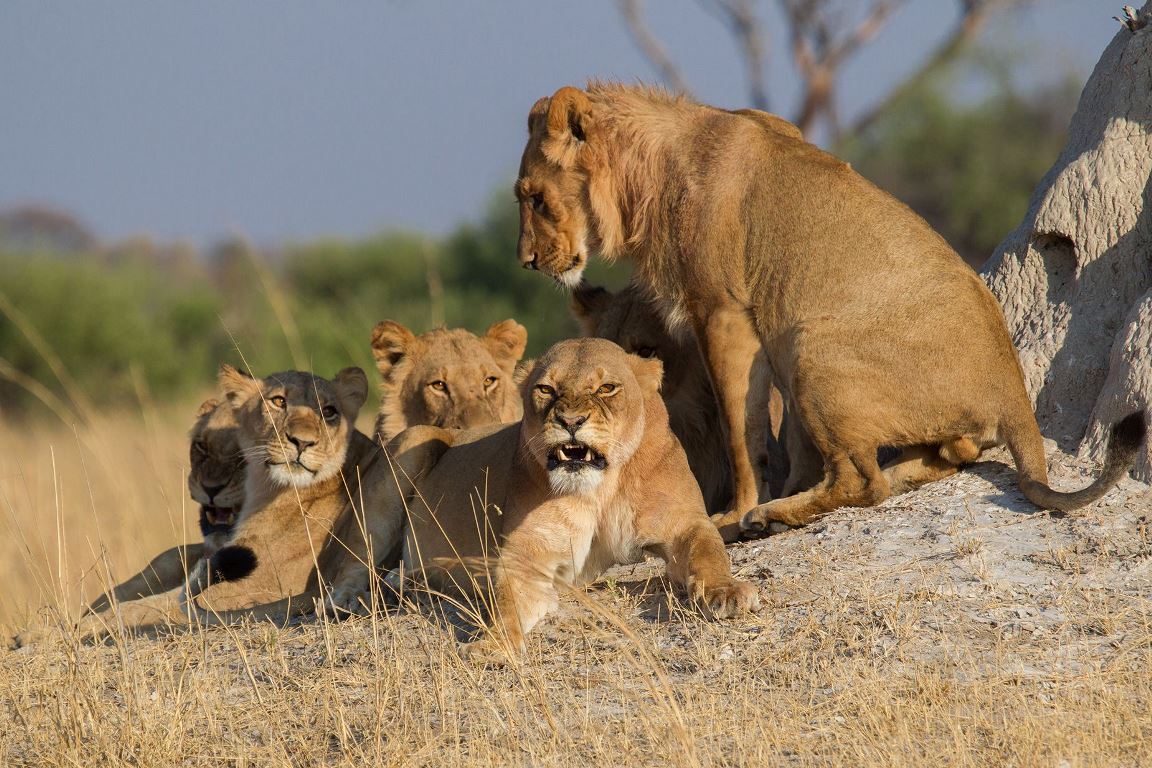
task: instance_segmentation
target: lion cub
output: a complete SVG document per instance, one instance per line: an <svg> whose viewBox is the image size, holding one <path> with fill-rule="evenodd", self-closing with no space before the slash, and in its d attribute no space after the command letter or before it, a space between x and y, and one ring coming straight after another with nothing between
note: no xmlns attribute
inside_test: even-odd
<svg viewBox="0 0 1152 768"><path fill-rule="evenodd" d="M520 651L526 633L557 604L557 585L587 584L613 564L639 562L648 553L665 559L670 578L719 617L758 607L756 588L733 578L722 539L709 519L683 450L668 426L668 415L659 393L663 367L659 361L630 355L608 340L588 338L560 342L548 350L526 373L522 386L524 415L520 423L463 432L417 426L396 438L395 450L411 457L425 450L439 459L426 477L416 482L416 496L405 501L409 521L402 550L405 576L433 590L451 593L485 591L490 577L494 583L490 637L465 647L465 654L487 654L497 646Z"/></svg>

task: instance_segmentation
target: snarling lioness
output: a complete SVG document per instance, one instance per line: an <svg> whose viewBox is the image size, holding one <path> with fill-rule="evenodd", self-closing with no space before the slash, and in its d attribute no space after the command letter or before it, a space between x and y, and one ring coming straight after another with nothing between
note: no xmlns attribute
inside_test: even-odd
<svg viewBox="0 0 1152 768"><path fill-rule="evenodd" d="M670 333L649 300L635 284L615 293L583 282L573 290L572 309L587 335L602 337L617 343L627 352L660 359L665 368L661 392L669 414L670 425L685 451L710 513L730 509L732 496L731 472L723 430L713 388L696 342L688 329L676 334ZM818 480L819 460L799 429L787 430L783 402L762 358L752 368L747 405L746 443L753 465L762 481L761 499L774 498L809 486ZM732 538L738 538L738 526L734 526Z"/></svg>
<svg viewBox="0 0 1152 768"><path fill-rule="evenodd" d="M590 338L560 342L538 359L523 381L524 418L517 424L465 433L418 426L397 438L398 449L415 456L425 445L436 456L448 449L425 478L417 481L418 494L407 502L409 519L402 557L407 577L441 592L466 592L494 577L495 593L491 635L470 651L507 643L511 649L523 648L524 635L556 604L558 584L587 584L613 564L635 562L649 553L665 559L670 578L719 617L757 607L758 597L752 585L733 579L723 542L708 518L682 448L673 436L659 391L662 371L660 361L631 356L607 340ZM476 562L488 567L498 547L493 571L476 577Z"/></svg>
<svg viewBox="0 0 1152 768"><path fill-rule="evenodd" d="M82 618L76 632L86 638L101 636L116 626L139 628L192 623L215 624L250 617L280 620L312 609L328 587L344 580L349 569L386 560L387 552L373 550L363 531L369 526L384 540L399 541L402 518L365 524L365 510L396 507L395 497L411 491L404 478L417 477L425 468L399 455L388 457L378 443L355 430L354 421L367 396L367 379L360 368L343 369L332 381L296 370L258 380L224 365L219 383L235 418L237 443L246 458L243 503L226 545L196 563L183 586L128 602ZM18 646L39 639L47 630L33 629L15 638Z"/></svg>
<svg viewBox="0 0 1152 768"><path fill-rule="evenodd" d="M633 280L643 287L670 328L691 327L701 347L720 403L734 478L733 519L752 532L774 525L799 526L838 506L870 506L895 493L950 474L989 447L1005 443L1014 457L1023 493L1040 507L1069 511L1099 498L1126 473L1145 436L1145 414L1136 412L1113 426L1106 465L1098 479L1082 491L1062 494L1049 488L1042 439L999 305L980 279L924 220L835 157L753 115L718 110L656 89L594 83L585 90L565 87L534 105L515 191L520 204L519 261L572 287L578 284L591 252L634 260ZM761 348L823 460L824 478L812 490L757 506L757 481L745 444L745 404L752 361ZM877 446L902 447L901 456L882 471L877 461Z"/></svg>
<svg viewBox="0 0 1152 768"><path fill-rule="evenodd" d="M494 423L512 422L520 418L520 399L511 375L524 352L527 341L527 329L510 319L493 324L481 338L464 329L436 329L418 336L399 323L388 320L378 323L372 333L371 346L381 378L381 408L376 429L378 435L386 442L410 426L425 425L453 428L472 428Z"/></svg>

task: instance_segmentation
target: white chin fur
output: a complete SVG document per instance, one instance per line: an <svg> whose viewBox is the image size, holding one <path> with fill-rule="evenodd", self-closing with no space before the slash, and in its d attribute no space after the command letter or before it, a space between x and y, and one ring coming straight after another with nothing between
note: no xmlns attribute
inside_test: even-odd
<svg viewBox="0 0 1152 768"><path fill-rule="evenodd" d="M590 468L586 468L574 472L561 468L548 472L549 481L551 488L556 495L591 495L596 491L603 479L603 471Z"/></svg>
<svg viewBox="0 0 1152 768"><path fill-rule="evenodd" d="M581 266L567 270L556 277L557 281L570 289L576 288L581 282L584 266Z"/></svg>
<svg viewBox="0 0 1152 768"><path fill-rule="evenodd" d="M342 464L342 460L325 466L315 473L310 472L302 468L283 465L273 465L268 467L268 474L272 482L283 487L290 487L303 488L328 479L335 475Z"/></svg>

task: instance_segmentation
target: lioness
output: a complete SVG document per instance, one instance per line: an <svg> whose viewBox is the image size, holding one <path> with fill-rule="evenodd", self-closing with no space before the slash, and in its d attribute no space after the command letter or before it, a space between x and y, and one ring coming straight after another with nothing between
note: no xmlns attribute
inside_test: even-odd
<svg viewBox="0 0 1152 768"><path fill-rule="evenodd" d="M244 498L244 461L238 441L236 420L231 406L213 399L205 401L200 407L190 435L188 487L191 498L199 504L199 521L203 542L174 547L157 556L139 573L120 584L91 603L88 610L94 612L104 611L114 602L132 600L177 588L183 584L190 566L203 557L210 557L226 543Z"/></svg>
<svg viewBox="0 0 1152 768"><path fill-rule="evenodd" d="M487 582L487 576L463 573L501 548L492 573L495 583L492 635L464 652L490 651L494 642L521 650L525 634L557 603L557 584L587 583L615 563L638 562L647 552L665 559L670 578L720 617L757 607L758 597L753 585L733 579L723 542L707 516L684 453L668 426L667 412L659 394L662 371L660 361L629 355L607 340L590 338L559 342L536 361L523 382L524 417L520 423L466 432L417 427L397 438L398 449L414 456L425 446L436 456L448 449L423 480L417 480L418 496L407 501L408 524L402 558L408 575L439 591L459 592Z"/></svg>
<svg viewBox="0 0 1152 768"><path fill-rule="evenodd" d="M521 417L519 396L511 376L524 351L527 341L527 330L514 320L509 319L493 324L481 338L464 329L436 329L417 336L401 324L388 320L378 323L372 333L371 345L381 378L381 408L376 427L377 433L385 442L412 425L464 428L516 421Z"/></svg>
<svg viewBox="0 0 1152 768"><path fill-rule="evenodd" d="M389 553L373 551L363 535L365 509L396 506L391 496L411 492L405 478L419 475L422 466L406 463L406 456L386 458L378 443L355 430L353 423L367 396L367 380L361 368L342 369L332 381L303 372L287 371L256 380L226 365L221 368L220 385L236 420L238 444L246 457L244 501L228 543L209 557L199 560L182 587L121 604L114 609L82 618L77 629L81 637L98 637L117 625L134 628L193 623L223 623L245 616L282 620L291 615L312 610L326 586L342 580L351 563L376 563ZM401 519L374 522L370 525L387 539L399 541ZM39 639L46 630L36 629L16 637L16 646Z"/></svg>
<svg viewBox="0 0 1152 768"><path fill-rule="evenodd" d="M633 278L650 295L669 328L691 327L703 351L720 403L735 482L733 514L747 531L762 531L769 523L798 526L838 506L865 506L951 473L989 447L1005 442L1014 456L1023 493L1040 507L1069 511L1097 499L1123 477L1145 436L1145 414L1135 413L1113 425L1109 454L1100 477L1081 492L1061 493L1049 488L1042 440L999 305L980 279L920 216L855 173L846 163L754 116L720 110L651 88L592 83L587 90L566 87L534 104L515 192L520 204L519 262L572 287L578 284L592 248L607 258L628 257L634 261ZM757 483L745 442L745 403L752 360L763 348L777 383L795 404L798 417L823 459L824 479L812 490L757 506ZM901 457L882 472L876 458L878 446L905 447Z"/></svg>
<svg viewBox="0 0 1152 768"><path fill-rule="evenodd" d="M512 319L493 324L482 339L463 329L438 329L417 337L397 322L383 320L372 332L372 346L383 381L381 388L381 410L376 426L383 442L414 423L465 428L514 421L520 418L520 398L510 374L523 353L527 338L526 330ZM114 602L136 599L181 587L190 569L201 557L209 557L226 542L244 498L244 460L237 441L233 408L210 399L201 406L191 433L189 487L192 498L200 504L199 523L205 542L173 547L155 558L140 572L99 597L89 607L89 611L102 612Z"/></svg>
<svg viewBox="0 0 1152 768"><path fill-rule="evenodd" d="M572 310L588 335L615 341L626 351L645 357L657 357L664 365L664 383L660 390L668 410L668 421L684 449L710 513L731 508L732 497L732 472L716 397L695 338L687 330L673 335L636 285L629 285L616 294L583 282L572 291ZM776 498L811 486L820 479L820 459L800 428L787 429L783 400L761 357L753 366L748 390L746 439L752 463L763 482L760 499ZM736 529L724 538L738 538L739 526L729 526Z"/></svg>

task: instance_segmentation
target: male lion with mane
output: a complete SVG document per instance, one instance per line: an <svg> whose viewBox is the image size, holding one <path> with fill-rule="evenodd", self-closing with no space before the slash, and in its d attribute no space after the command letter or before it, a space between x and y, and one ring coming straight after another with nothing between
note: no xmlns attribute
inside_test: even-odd
<svg viewBox="0 0 1152 768"><path fill-rule="evenodd" d="M416 426L396 438L396 451L408 456L430 455L411 464L433 467L395 513L384 511L381 518L409 515L402 556L404 577L434 590L452 594L485 592L490 575L495 583L490 637L464 647L464 654L485 656L523 649L525 634L557 604L557 585L589 583L613 564L639 562L648 553L665 559L670 579L719 617L758 607L756 588L734 579L721 536L709 520L683 451L671 431L660 392L661 362L630 355L607 340L589 338L559 342L523 373L524 416L520 423L464 432ZM356 595L341 593L334 598L344 605L354 604ZM359 587L366 591L368 574L364 572ZM399 590L399 571L389 581ZM498 551L494 565L489 555Z"/></svg>
<svg viewBox="0 0 1152 768"><path fill-rule="evenodd" d="M1107 459L1098 479L1080 491L1064 494L1049 488L1042 439L999 305L982 281L922 218L833 157L757 113L724 111L655 89L592 82L586 90L566 86L532 106L528 120L529 135L514 190L520 205L519 261L571 287L578 285L592 249L607 258L632 258L634 281L643 287L670 328L692 328L718 395L734 477L734 508L725 520L750 532L801 525L839 506L865 506L950 474L994 445L1006 444L1014 457L1023 494L1039 507L1070 511L1100 498L1127 472L1146 432L1144 412L1133 413L1113 425ZM757 506L757 480L745 443L745 404L752 361L761 348L823 461L824 479L809 491ZM876 458L878 446L902 447L902 454L882 470Z"/></svg>

